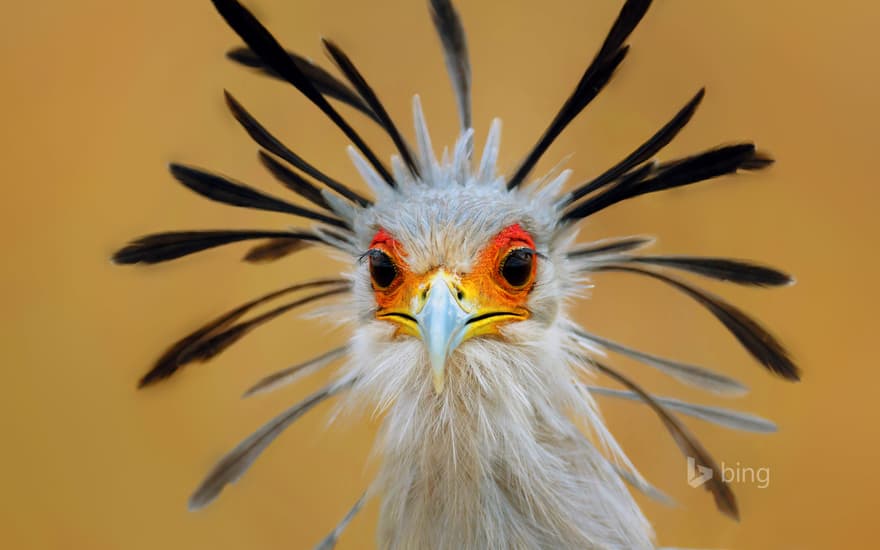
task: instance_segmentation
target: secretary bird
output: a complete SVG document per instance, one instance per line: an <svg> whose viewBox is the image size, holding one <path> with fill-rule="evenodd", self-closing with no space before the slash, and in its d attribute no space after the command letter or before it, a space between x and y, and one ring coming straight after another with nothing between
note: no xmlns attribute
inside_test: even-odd
<svg viewBox="0 0 880 550"><path fill-rule="evenodd" d="M688 124L705 95L700 89L667 123L613 167L571 187L569 169L532 179L533 168L560 133L605 87L630 50L626 42L651 5L649 0L628 0L570 96L512 175L497 171L501 123L493 121L477 162L470 95L471 74L465 30L449 0L430 0L430 12L439 35L457 104L460 132L452 150L436 158L418 96L413 101L416 147L411 147L350 57L335 42L324 40L326 51L347 82L283 47L249 11L235 0L213 0L214 7L246 46L229 51L230 59L292 86L320 109L351 143L348 154L370 192L368 197L325 173L288 148L227 91L225 100L233 116L260 147L259 158L272 176L310 206L293 203L214 173L180 163L169 166L174 178L195 193L227 205L284 213L312 221L311 227L297 229L177 231L143 236L117 252L113 259L120 264L159 263L228 244L257 240L244 259L256 263L273 262L309 246L323 247L346 258L346 266L332 277L295 283L251 301L215 319L171 346L140 381L142 387L164 380L187 365L211 359L261 325L308 304L343 298L324 314L352 329L347 344L261 379L245 395L270 391L337 362L340 366L327 386L281 413L228 453L204 479L188 502L192 510L211 503L226 485L238 479L281 432L319 402L338 396L340 409L374 412L383 422L375 445L381 468L369 487L319 547L330 549L361 506L374 495L380 502L377 546L396 549L655 548L654 532L626 486L660 499L665 497L641 476L608 430L592 397L599 396L640 401L655 412L685 456L710 477L705 484L721 513L738 519L737 502L713 458L676 416L680 413L738 430L774 431L773 423L749 414L655 396L608 362L607 353L629 356L682 382L717 394L740 395L747 389L738 381L709 369L641 351L584 330L571 319L571 310L593 272L639 275L670 286L707 309L764 368L785 380L798 381L799 371L779 341L741 309L677 276L677 272L756 287L784 286L794 282L785 272L750 262L725 258L643 254L652 238L631 236L580 244L574 239L580 221L624 201L667 189L766 168L774 161L750 142L718 146L689 156L659 161L654 157ZM387 133L398 152L387 167L329 100L355 108ZM595 385L603 377L625 389Z"/></svg>

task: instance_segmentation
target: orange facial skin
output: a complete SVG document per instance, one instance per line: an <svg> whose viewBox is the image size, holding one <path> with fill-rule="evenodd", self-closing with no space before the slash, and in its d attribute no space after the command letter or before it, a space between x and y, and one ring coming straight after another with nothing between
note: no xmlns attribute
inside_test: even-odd
<svg viewBox="0 0 880 550"><path fill-rule="evenodd" d="M379 250L387 254L392 260L397 270L397 275L393 282L386 288L379 288L374 282L373 286L378 307L377 313L385 312L395 309L398 304L407 303L411 297L411 290L417 277L409 270L405 261L406 253L400 243L384 230L380 229L373 238L370 246L370 250Z"/></svg>
<svg viewBox="0 0 880 550"><path fill-rule="evenodd" d="M530 235L517 224L513 224L496 235L492 242L481 254L474 269L468 278L473 280L478 286L481 296L490 296L494 294L499 304L506 304L512 307L522 307L533 286L537 267L537 258L532 262L531 273L526 283L517 287L513 286L502 276L500 271L503 261L510 252L519 248L523 248L534 251L536 246Z"/></svg>
<svg viewBox="0 0 880 550"><path fill-rule="evenodd" d="M533 238L517 223L499 232L481 252L470 273L449 273L441 266L425 273L417 274L410 271L405 261L406 253L400 243L384 230L378 230L369 248L383 252L395 263L397 273L392 283L385 288L373 284L377 306L376 317L398 324L398 333L420 336L415 317L424 305L432 281L436 284L438 272L453 292L461 308L474 318L468 325L467 338L479 335L497 334L499 324L528 318L529 312L525 307L528 296L534 285L538 257L533 257L530 273L525 283L515 287L503 277L501 268L508 254L517 249L535 250Z"/></svg>

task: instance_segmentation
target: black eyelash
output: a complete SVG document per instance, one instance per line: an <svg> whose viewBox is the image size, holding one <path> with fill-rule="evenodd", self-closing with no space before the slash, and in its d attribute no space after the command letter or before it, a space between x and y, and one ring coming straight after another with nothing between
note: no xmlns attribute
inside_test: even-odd
<svg viewBox="0 0 880 550"><path fill-rule="evenodd" d="M383 250L375 248L371 248L361 253L356 256L356 262L360 264L364 263L371 256L376 253L381 254L386 254Z"/></svg>
<svg viewBox="0 0 880 550"><path fill-rule="evenodd" d="M529 247L516 247L516 250L524 250L541 259L542 260L549 260L549 256Z"/></svg>
<svg viewBox="0 0 880 550"><path fill-rule="evenodd" d="M360 254L356 256L356 261L359 265L365 262L368 256L369 256L373 249L369 249Z"/></svg>

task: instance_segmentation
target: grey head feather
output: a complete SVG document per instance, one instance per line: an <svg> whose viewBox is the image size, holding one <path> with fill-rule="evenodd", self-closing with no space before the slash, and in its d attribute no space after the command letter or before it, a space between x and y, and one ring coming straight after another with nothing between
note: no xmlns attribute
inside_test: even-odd
<svg viewBox="0 0 880 550"><path fill-rule="evenodd" d="M254 395L266 393L287 385L291 384L302 377L321 369L347 353L349 346L340 346L311 359L272 373L262 378L250 388L242 395L243 398L250 397Z"/></svg>
<svg viewBox="0 0 880 550"><path fill-rule="evenodd" d="M345 529L365 503L368 495L365 493L360 497L337 525L332 532L327 535L319 544L315 546L315 550L332 550Z"/></svg>
<svg viewBox="0 0 880 550"><path fill-rule="evenodd" d="M289 426L302 415L324 400L351 386L354 380L349 380L328 385L286 410L271 420L243 441L218 462L198 487L189 500L189 510L198 510L211 503L220 493L227 484L237 481L270 444Z"/></svg>
<svg viewBox="0 0 880 550"><path fill-rule="evenodd" d="M702 367L673 360L642 352L616 342L585 331L577 329L573 333L575 337L584 339L612 351L626 355L669 375L686 384L720 394L732 396L742 395L748 392L748 388L741 383L731 378Z"/></svg>
<svg viewBox="0 0 880 550"><path fill-rule="evenodd" d="M672 398L653 396L656 401L670 410L735 430L763 433L770 433L778 431L776 424L759 416L723 408L690 403ZM593 394L634 401L642 401L641 397L634 392L596 386L587 386L588 391Z"/></svg>

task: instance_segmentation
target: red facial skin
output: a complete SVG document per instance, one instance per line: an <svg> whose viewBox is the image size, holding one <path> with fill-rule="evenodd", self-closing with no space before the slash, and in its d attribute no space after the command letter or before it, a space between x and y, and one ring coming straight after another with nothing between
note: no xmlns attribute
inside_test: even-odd
<svg viewBox="0 0 880 550"><path fill-rule="evenodd" d="M399 244L390 234L383 229L380 229L376 234L373 239L371 243L370 248L375 248L379 245L385 245L389 246L393 248L401 248Z"/></svg>
<svg viewBox="0 0 880 550"><path fill-rule="evenodd" d="M378 307L378 312L401 309L400 307L409 303L411 287L418 287L414 276L403 260L406 254L399 242L383 229L379 229L373 239L370 246L370 250L379 250L387 254L392 260L397 270L397 275L392 283L387 288L379 288L374 282L373 286Z"/></svg>
<svg viewBox="0 0 880 550"><path fill-rule="evenodd" d="M481 270L489 271L490 267L494 270L489 278L499 287L505 290L511 295L510 299L516 301L516 296L522 296L523 301L533 285L538 261L533 261L531 275L525 284L516 288L506 281L500 272L503 261L510 252L516 249L525 248L534 251L536 247L531 236L517 223L507 227L494 237L492 244L484 250L479 259L474 273Z"/></svg>
<svg viewBox="0 0 880 550"><path fill-rule="evenodd" d="M453 274L465 300L477 311L497 311L514 312L521 318L528 317L528 311L525 307L529 292L533 289L538 257L534 258L531 275L523 286L515 287L505 280L501 273L501 267L504 260L511 251L519 248L536 249L532 237L518 224L513 224L497 234L481 252L471 272ZM414 274L409 270L405 261L406 253L402 245L383 229L379 229L370 245L371 250L380 250L389 256L397 268L397 276L387 288L380 288L373 284L379 314L395 311L408 313L414 296L418 296L425 284L434 275L435 270L422 274Z"/></svg>

